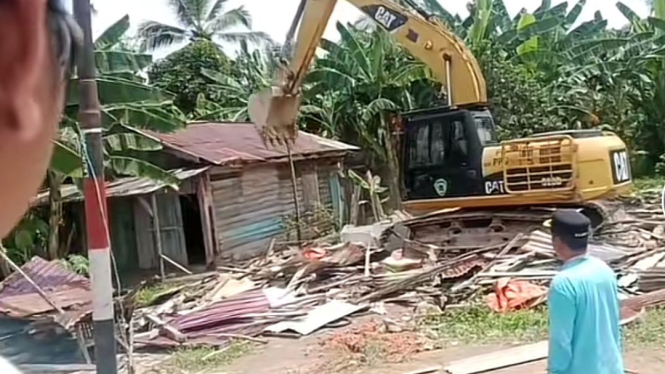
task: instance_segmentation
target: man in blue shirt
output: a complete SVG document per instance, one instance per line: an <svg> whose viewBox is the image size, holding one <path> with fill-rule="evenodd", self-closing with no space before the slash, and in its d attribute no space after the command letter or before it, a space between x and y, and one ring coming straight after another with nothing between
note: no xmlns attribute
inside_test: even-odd
<svg viewBox="0 0 665 374"><path fill-rule="evenodd" d="M554 213L551 226L554 248L558 256L564 263L561 272L553 279L549 293L550 332L549 345L549 374L623 374L624 370L622 354L620 324L620 310L616 277L613 271L603 261L586 255L590 225L589 219L580 213L572 210L564 210Z"/></svg>

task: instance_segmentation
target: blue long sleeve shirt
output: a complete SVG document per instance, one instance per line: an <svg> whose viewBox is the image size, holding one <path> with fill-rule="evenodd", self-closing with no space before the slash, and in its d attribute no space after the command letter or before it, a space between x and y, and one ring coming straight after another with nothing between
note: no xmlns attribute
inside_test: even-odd
<svg viewBox="0 0 665 374"><path fill-rule="evenodd" d="M620 325L620 306L618 298L618 289L615 274L603 261L589 256L585 256L568 261L552 282L549 293L550 332L549 343L549 374L624 374Z"/></svg>

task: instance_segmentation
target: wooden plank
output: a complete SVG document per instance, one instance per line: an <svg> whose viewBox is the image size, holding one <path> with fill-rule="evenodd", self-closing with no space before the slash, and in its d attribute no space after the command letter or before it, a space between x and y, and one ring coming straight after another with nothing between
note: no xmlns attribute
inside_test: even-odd
<svg viewBox="0 0 665 374"><path fill-rule="evenodd" d="M175 193L168 193L164 194L158 194L156 198L159 206L159 211L155 214L159 216L160 226L160 234L162 249L162 253L182 265L187 265L189 262L186 247L185 237L183 225L181 204L179 195Z"/></svg>
<svg viewBox="0 0 665 374"><path fill-rule="evenodd" d="M16 366L20 369L25 372L36 373L73 372L94 372L96 369L95 365L89 364L24 364Z"/></svg>
<svg viewBox="0 0 665 374"><path fill-rule="evenodd" d="M204 240L204 245L206 257L206 264L209 265L214 262L217 253L216 242L214 238L214 222L211 187L208 173L204 173L198 178L197 189L197 198L199 206L200 216L202 227L202 232Z"/></svg>
<svg viewBox="0 0 665 374"><path fill-rule="evenodd" d="M146 319L147 319L160 329L160 331L173 340L181 343L187 340L186 336L179 331L162 320L158 317L153 315L146 315Z"/></svg>
<svg viewBox="0 0 665 374"><path fill-rule="evenodd" d="M304 207L304 211L314 211L321 203L319 187L318 176L316 170L316 165L312 163L303 165L301 172L302 176L301 175L303 193Z"/></svg>
<svg viewBox="0 0 665 374"><path fill-rule="evenodd" d="M487 372L518 365L541 360L548 357L548 341L544 341L533 344L520 346L490 353L452 362L452 363L444 368L445 372L449 374L475 374Z"/></svg>
<svg viewBox="0 0 665 374"><path fill-rule="evenodd" d="M156 247L157 251L157 255L159 263L160 274L161 280L165 280L165 270L163 256L161 237L160 218L157 201L155 192L151 195L151 200L153 215L153 230L154 240Z"/></svg>
<svg viewBox="0 0 665 374"><path fill-rule="evenodd" d="M179 264L175 261L171 259L167 256L163 254L161 254L161 258L169 263L173 266L185 273L185 274L189 275L193 275L193 273L183 266Z"/></svg>
<svg viewBox="0 0 665 374"><path fill-rule="evenodd" d="M158 267L158 259L155 248L151 225L153 212L150 203L143 197L139 197L135 199L134 208L134 220L136 228L135 233L137 247L139 268L145 270L154 269Z"/></svg>
<svg viewBox="0 0 665 374"><path fill-rule="evenodd" d="M441 371L441 367L439 366L431 366L433 367L429 367L413 371L406 373L404 374L426 374L439 372L440 369Z"/></svg>

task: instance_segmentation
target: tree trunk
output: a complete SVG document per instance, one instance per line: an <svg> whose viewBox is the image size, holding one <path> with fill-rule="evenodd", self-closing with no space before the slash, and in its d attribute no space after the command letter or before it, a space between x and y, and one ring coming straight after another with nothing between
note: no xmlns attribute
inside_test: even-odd
<svg viewBox="0 0 665 374"><path fill-rule="evenodd" d="M397 154L397 145L393 135L391 126L387 124L382 115L381 121L386 133L386 152L388 163L388 169L385 174L388 178L386 182L389 190L390 201L388 206L393 210L400 210L402 207L402 196L401 192L400 169L399 160Z"/></svg>
<svg viewBox="0 0 665 374"><path fill-rule="evenodd" d="M47 255L50 260L58 259L59 249L59 228L62 217L62 200L60 190L62 179L56 172L49 171L47 175L49 190L49 231Z"/></svg>

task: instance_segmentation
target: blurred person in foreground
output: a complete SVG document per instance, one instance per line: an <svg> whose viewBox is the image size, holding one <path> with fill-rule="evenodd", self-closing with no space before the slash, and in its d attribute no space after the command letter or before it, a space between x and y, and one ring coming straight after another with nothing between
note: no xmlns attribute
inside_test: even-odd
<svg viewBox="0 0 665 374"><path fill-rule="evenodd" d="M623 374L624 370L622 354L620 324L620 310L616 277L614 273L605 262L587 255L587 248L590 231L590 221L585 215L573 210L560 210L553 215L551 226L554 248L558 256L564 263L560 273L553 279L549 293L550 332L548 369L550 374Z"/></svg>
<svg viewBox="0 0 665 374"><path fill-rule="evenodd" d="M54 138L57 132L66 97L67 84L74 61L73 56L82 42L81 31L68 13L64 9L59 0L0 0L0 179L0 239L7 235L29 207L29 201L34 196L43 181L50 162ZM0 357L0 373L13 374L19 372Z"/></svg>
<svg viewBox="0 0 665 374"><path fill-rule="evenodd" d="M50 162L54 138L57 132L66 97L67 83L73 62L73 54L82 41L81 31L71 17L62 6L59 0L0 0L0 175L2 179L0 186L0 238L6 237L28 208L30 199L34 196L43 181Z"/></svg>

